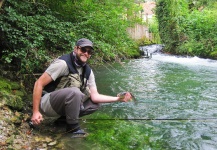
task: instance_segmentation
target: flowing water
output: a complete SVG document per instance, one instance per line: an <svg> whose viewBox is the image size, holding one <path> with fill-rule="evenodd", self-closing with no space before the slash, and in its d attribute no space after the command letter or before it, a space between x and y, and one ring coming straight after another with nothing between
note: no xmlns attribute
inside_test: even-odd
<svg viewBox="0 0 217 150"><path fill-rule="evenodd" d="M125 91L129 91L134 94L138 101L136 105L132 102L126 103L115 103L103 104L100 110L95 113L97 114L105 113L112 118L121 119L129 119L142 126L147 126L151 127L149 133L150 143L153 141L160 141L165 143L164 147L155 147L155 145L149 146L149 149L184 149L188 150L192 149L205 150L213 150L217 149L217 66L217 60L202 59L195 57L186 58L159 54L153 54L151 59L146 58L133 60L119 64L105 65L98 67L93 70L95 74L99 93L111 95L115 95L120 92ZM140 131L140 136L145 136L145 132ZM147 149L142 144L139 149ZM153 120L146 120L147 118ZM85 140L81 142L84 144Z"/></svg>

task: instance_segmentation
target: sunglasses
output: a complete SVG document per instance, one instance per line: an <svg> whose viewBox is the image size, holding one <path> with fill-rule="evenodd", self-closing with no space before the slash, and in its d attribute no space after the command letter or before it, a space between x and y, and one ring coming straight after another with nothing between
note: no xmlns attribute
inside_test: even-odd
<svg viewBox="0 0 217 150"><path fill-rule="evenodd" d="M84 47L80 47L80 49L82 53L86 53L86 52L90 55L94 54L93 53L93 49L89 49L89 50Z"/></svg>

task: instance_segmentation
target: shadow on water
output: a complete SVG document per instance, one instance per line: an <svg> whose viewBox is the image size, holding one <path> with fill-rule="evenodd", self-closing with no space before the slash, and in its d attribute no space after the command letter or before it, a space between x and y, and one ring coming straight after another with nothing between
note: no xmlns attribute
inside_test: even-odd
<svg viewBox="0 0 217 150"><path fill-rule="evenodd" d="M114 95L123 91L129 91L133 93L139 101L137 106L132 103L113 103L103 104L100 110L92 115L88 116L84 125L90 134L87 138L81 139L65 140L67 147L73 149L98 149L124 149L195 149L208 150L217 149L217 110L216 112L217 104L217 80L216 76L217 72L217 61L206 59L202 59L195 57L189 58L185 58L165 55L156 53L152 55L152 59L140 59L134 60L120 64L107 65L109 70L102 66L94 69L97 84L99 92L103 94ZM154 120L144 120L148 118ZM108 120L99 120L103 118Z"/></svg>

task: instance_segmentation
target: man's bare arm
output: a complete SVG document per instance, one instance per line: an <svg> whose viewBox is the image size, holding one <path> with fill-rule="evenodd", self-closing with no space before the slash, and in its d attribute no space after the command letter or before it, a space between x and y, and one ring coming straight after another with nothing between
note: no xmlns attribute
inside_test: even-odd
<svg viewBox="0 0 217 150"><path fill-rule="evenodd" d="M104 103L115 102L119 101L126 102L132 99L132 97L130 93L128 91L126 94L124 98L118 97L105 95L99 94L96 87L90 87L91 97L92 101L96 103Z"/></svg>
<svg viewBox="0 0 217 150"><path fill-rule="evenodd" d="M46 85L52 81L52 79L50 75L45 72L46 73L43 73L39 79L35 82L33 93L33 115L31 120L32 120L34 124L40 124L41 119L42 121L42 116L40 112L39 111L39 107L42 94L43 89Z"/></svg>

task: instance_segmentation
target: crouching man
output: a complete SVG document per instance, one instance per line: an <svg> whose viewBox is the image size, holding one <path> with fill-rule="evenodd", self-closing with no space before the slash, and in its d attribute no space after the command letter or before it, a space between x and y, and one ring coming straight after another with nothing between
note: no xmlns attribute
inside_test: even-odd
<svg viewBox="0 0 217 150"><path fill-rule="evenodd" d="M116 101L126 102L132 99L131 95L128 91L124 97L119 97L103 95L98 93L93 72L87 63L87 61L91 56L94 50L93 44L89 39L82 38L77 41L73 51L69 54L64 55L53 61L50 65L46 70L35 83L33 93L33 114L31 120L34 125L39 125L43 120L42 114L49 117L55 117L62 116L66 118L66 131L70 133L77 134L86 134L82 129L81 131L78 121L79 117L90 114L97 110L100 107L99 103L118 102Z"/></svg>

